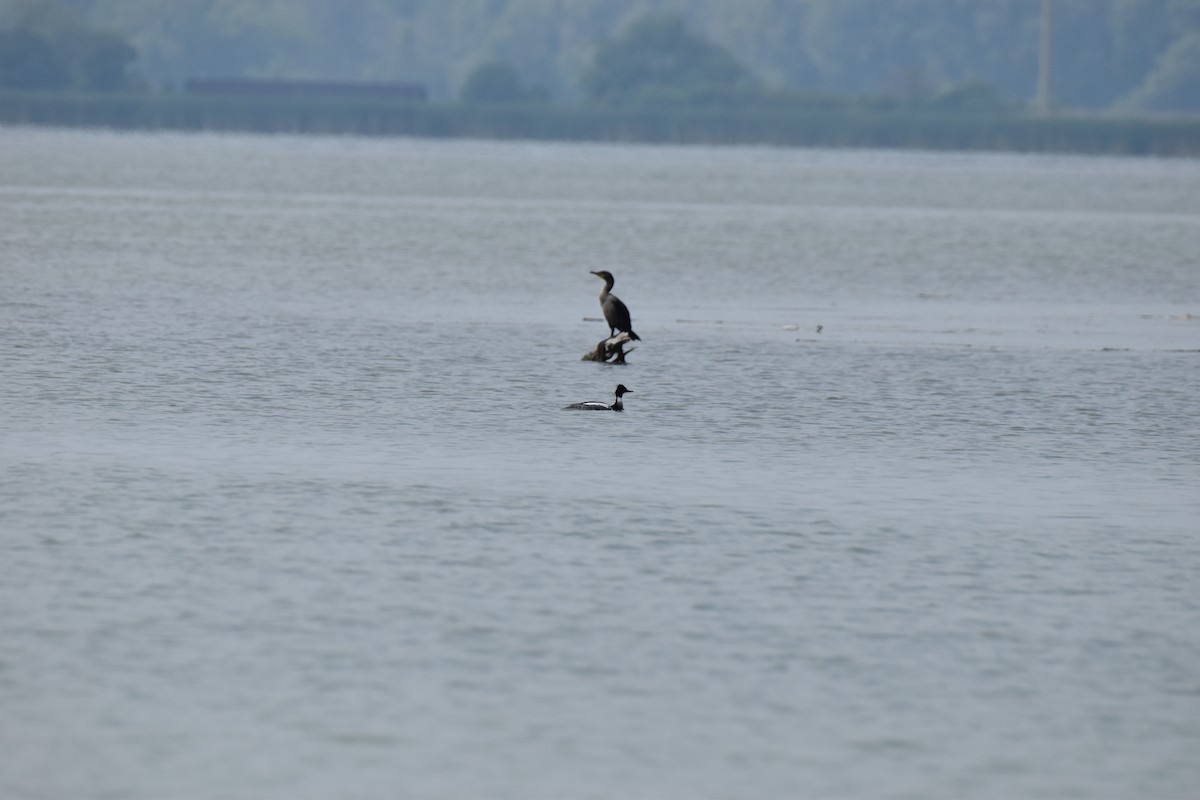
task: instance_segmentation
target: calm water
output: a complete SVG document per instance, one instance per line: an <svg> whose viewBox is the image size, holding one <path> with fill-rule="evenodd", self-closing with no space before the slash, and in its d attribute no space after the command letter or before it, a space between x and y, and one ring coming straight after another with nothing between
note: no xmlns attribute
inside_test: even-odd
<svg viewBox="0 0 1200 800"><path fill-rule="evenodd" d="M65 132L0 128L0 796L14 798L631 797L1194 797L1200 764L1200 162L1051 157ZM611 269L643 339L624 368L578 361L603 336L592 269ZM566 402L609 398L618 380L631 388L624 415L561 411Z"/></svg>

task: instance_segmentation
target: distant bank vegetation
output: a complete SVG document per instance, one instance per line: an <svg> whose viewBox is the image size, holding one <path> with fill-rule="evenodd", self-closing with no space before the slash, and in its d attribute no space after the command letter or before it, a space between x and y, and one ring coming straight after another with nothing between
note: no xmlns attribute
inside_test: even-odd
<svg viewBox="0 0 1200 800"><path fill-rule="evenodd" d="M25 27L0 31L0 89L96 91L101 92L127 91L140 87L130 68L136 57L136 50L128 41L115 34L94 30L78 25L71 25L45 32Z"/></svg>
<svg viewBox="0 0 1200 800"><path fill-rule="evenodd" d="M432 102L445 103L460 97L471 71L486 63L510 64L525 86L542 88L555 103L573 104L587 95L584 78L600 44L647 16L677 15L701 38L721 48L766 87L809 93L927 95L973 79L985 81L1019 104L1030 102L1036 87L1042 0L570 0L273 0L0 0L0 30L28 29L52 39L72 25L115 34L136 49L135 73L150 87L181 86L188 77L236 77L417 82L427 86ZM1200 3L1195 0L1052 0L1052 95L1060 106L1097 111L1200 113Z"/></svg>
<svg viewBox="0 0 1200 800"><path fill-rule="evenodd" d="M1200 119L1142 119L1057 116L1044 118L1022 113L980 113L878 108L848 104L824 104L730 108L689 106L639 107L559 106L543 103L473 104L384 103L360 100L281 98L271 100L160 94L0 93L0 123L143 129L220 130L279 133L306 133L702 144L763 144L787 146L998 150L1002 151L1129 155L1200 156Z"/></svg>
<svg viewBox="0 0 1200 800"><path fill-rule="evenodd" d="M515 63L497 58L484 59L464 75L456 98L426 104L426 87L411 83L280 79L199 78L182 82L184 91L152 90L133 69L138 51L119 35L94 28L53 4L34 5L41 13L27 13L21 25L0 32L0 122L133 128L162 128L703 143L763 143L789 145L995 149L1179 155L1200 155L1200 117L1141 119L1062 112L1038 118L993 81L972 78L931 88L915 71L883 91L851 93L803 90L768 82L730 50L694 30L682 15L651 13L637 17L614 34L599 37L579 72L577 96L567 103L548 85L531 80ZM1191 58L1189 45L1169 49L1179 73L1187 71Z"/></svg>

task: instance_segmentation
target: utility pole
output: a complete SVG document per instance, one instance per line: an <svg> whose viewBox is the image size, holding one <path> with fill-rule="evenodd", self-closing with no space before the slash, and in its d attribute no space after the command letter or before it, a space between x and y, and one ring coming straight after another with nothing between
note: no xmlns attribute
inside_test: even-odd
<svg viewBox="0 0 1200 800"><path fill-rule="evenodd" d="M1049 114L1051 102L1050 86L1051 72L1051 54L1052 0L1042 0L1041 7L1041 15L1038 74L1037 93L1035 106L1038 112L1044 115Z"/></svg>

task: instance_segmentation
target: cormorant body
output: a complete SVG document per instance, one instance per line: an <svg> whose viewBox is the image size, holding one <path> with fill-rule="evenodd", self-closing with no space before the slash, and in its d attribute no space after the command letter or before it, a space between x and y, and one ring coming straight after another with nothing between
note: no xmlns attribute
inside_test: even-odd
<svg viewBox="0 0 1200 800"><path fill-rule="evenodd" d="M615 390L615 400L611 405L598 401L590 401L572 404L564 407L564 410L568 409L577 410L598 410L615 411L619 412L623 411L622 395L631 392L622 384L618 384Z"/></svg>
<svg viewBox="0 0 1200 800"><path fill-rule="evenodd" d="M630 312L624 303L615 295L610 293L615 281L613 275L607 271L594 271L590 273L596 275L605 281L605 286L599 296L600 303L605 319L610 326L610 337L619 332L629 332L631 340L640 340L639 336L632 330Z"/></svg>

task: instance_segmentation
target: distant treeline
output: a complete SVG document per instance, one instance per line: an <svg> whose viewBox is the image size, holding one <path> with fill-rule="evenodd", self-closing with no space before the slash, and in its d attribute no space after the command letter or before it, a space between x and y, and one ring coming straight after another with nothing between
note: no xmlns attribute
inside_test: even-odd
<svg viewBox="0 0 1200 800"><path fill-rule="evenodd" d="M852 147L890 147L1200 156L1200 118L1118 118L1094 112L1037 116L994 81L970 77L931 86L913 72L886 91L829 92L768 81L725 46L697 31L680 14L650 13L631 17L619 30L601 34L576 69L577 97L558 97L508 59L494 58L476 64L465 76L455 102L433 93L440 102L426 104L427 86L415 81L346 80L278 75L193 75L182 82L182 95L167 87L155 92L131 70L137 50L120 36L93 27L69 8L51 3L24 6L12 31L0 30L0 123L129 128L616 141ZM1186 99L1200 70L1200 32L1180 44L1179 58L1170 61L1168 85L1188 90L1174 97ZM829 12L853 6L865 13L855 29L868 34L869 10L895 6L846 0L833 4L817 3ZM991 32L1000 17L965 12L959 23L987 21ZM950 8L938 0L925 9L928 23L935 7ZM777 9L766 16L799 20ZM1192 16L1181 12L1176 21L1191 24ZM821 21L805 13L806 26ZM1030 20L1024 11L1009 21ZM1027 40L1011 32L1003 38ZM293 10L316 6L289 4Z"/></svg>
<svg viewBox="0 0 1200 800"><path fill-rule="evenodd" d="M1200 0L963 0L479 0L44 0L0 0L0 65L0 88L96 90L180 88L189 77L413 82L427 87L431 101L443 103L469 96L544 98L565 106L601 97L613 102L659 99L665 95L704 97L714 85L743 92L759 89L844 95L890 94L904 101L922 101L971 80L990 84L997 95L1021 106L1035 99L1043 30L1051 47L1048 94L1055 106L1124 113L1200 113ZM508 71L476 72L487 64L504 66Z"/></svg>
<svg viewBox="0 0 1200 800"><path fill-rule="evenodd" d="M382 102L350 98L249 98L140 93L0 92L0 123L128 129L217 130L226 131L606 141L701 144L756 144L833 147L884 147L1200 157L1200 119L1132 119L1077 115L1041 117L1018 111L967 112L841 104L731 108L666 105L612 107L600 105L557 106L539 102L494 104L439 104Z"/></svg>

